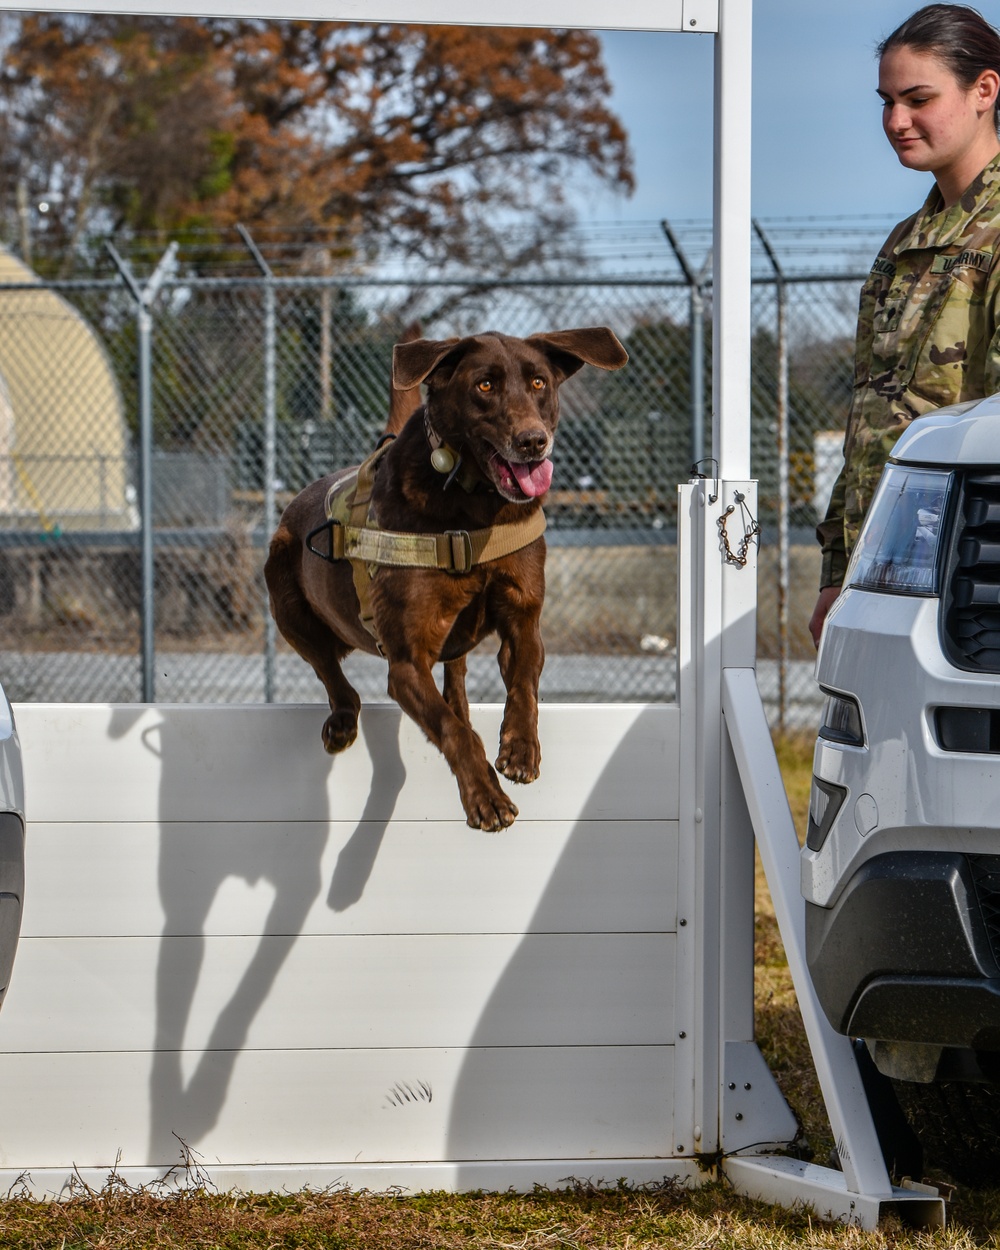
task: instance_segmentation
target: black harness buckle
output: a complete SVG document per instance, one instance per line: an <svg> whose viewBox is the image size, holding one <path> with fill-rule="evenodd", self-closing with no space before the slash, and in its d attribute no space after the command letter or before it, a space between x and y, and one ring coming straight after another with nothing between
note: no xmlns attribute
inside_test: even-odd
<svg viewBox="0 0 1000 1250"><path fill-rule="evenodd" d="M331 563L337 562L343 558L344 544L343 528L339 522L333 519L328 519L307 534L305 541L307 549L313 554ZM313 540L319 535L326 533L326 549L323 550L313 544Z"/></svg>

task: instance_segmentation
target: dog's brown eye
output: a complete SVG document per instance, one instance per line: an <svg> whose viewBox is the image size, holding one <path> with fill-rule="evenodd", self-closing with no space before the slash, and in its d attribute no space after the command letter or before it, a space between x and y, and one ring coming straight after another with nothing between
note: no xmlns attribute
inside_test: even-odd
<svg viewBox="0 0 1000 1250"><path fill-rule="evenodd" d="M493 385L491 381L487 379L484 379L477 384L477 389L484 394L489 392L493 389Z"/></svg>
<svg viewBox="0 0 1000 1250"><path fill-rule="evenodd" d="M531 386L536 390L544 389L546 385L545 379L539 376L536 376L532 378Z"/></svg>

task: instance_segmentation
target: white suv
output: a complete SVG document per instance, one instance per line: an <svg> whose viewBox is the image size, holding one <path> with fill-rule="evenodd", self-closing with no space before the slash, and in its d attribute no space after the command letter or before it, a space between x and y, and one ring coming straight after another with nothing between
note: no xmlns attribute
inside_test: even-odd
<svg viewBox="0 0 1000 1250"><path fill-rule="evenodd" d="M820 1001L834 1029L864 1041L935 1163L969 1184L1000 1182L1000 396L922 416L899 440L879 485L841 594L827 619L817 663L817 678L827 697L816 751L808 833L801 860L809 964Z"/></svg>

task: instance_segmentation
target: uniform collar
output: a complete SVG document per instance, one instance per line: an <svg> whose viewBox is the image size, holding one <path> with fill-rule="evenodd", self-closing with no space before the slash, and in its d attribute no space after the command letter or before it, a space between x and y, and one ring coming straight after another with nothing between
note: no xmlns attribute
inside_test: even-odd
<svg viewBox="0 0 1000 1250"><path fill-rule="evenodd" d="M968 186L959 201L948 209L943 209L941 195L935 183L920 210L911 220L910 226L897 245L897 252L913 249L939 248L967 239L971 228L977 225L976 218L989 207L1000 186L1000 154L998 154ZM990 217L995 216L996 208L991 208Z"/></svg>

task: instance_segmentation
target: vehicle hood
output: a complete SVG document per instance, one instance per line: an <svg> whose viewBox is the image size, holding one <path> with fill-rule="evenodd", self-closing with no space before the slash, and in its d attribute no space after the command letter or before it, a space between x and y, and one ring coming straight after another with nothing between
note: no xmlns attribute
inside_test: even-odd
<svg viewBox="0 0 1000 1250"><path fill-rule="evenodd" d="M915 420L897 442L893 450L892 459L899 462L927 465L1000 465L1000 394L984 398L939 409Z"/></svg>

